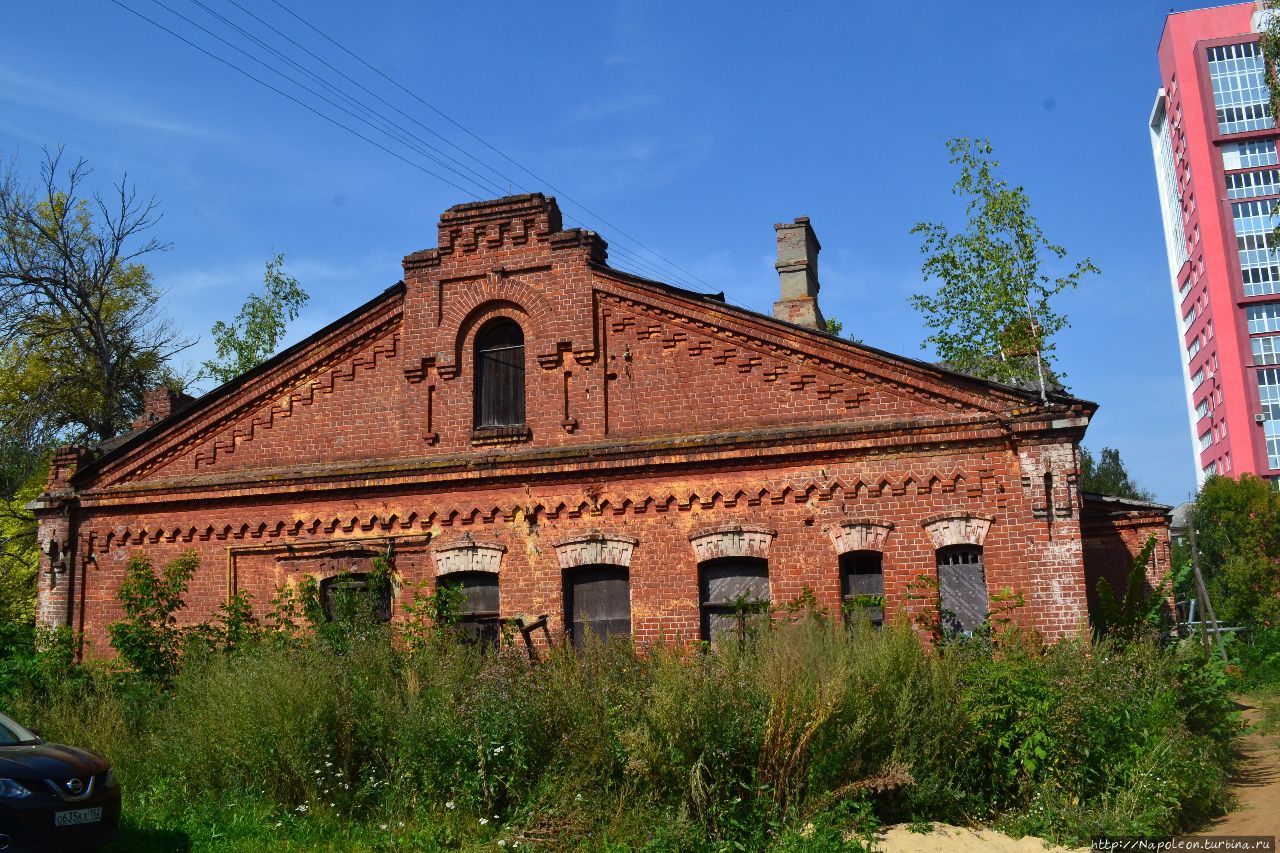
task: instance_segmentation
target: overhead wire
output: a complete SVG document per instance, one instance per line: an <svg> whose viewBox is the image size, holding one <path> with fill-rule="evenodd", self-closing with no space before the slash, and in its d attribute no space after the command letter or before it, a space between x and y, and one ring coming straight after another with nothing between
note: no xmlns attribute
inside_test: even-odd
<svg viewBox="0 0 1280 853"><path fill-rule="evenodd" d="M474 140L555 193L557 197L569 202L606 226L690 279L701 284L711 293L712 289L709 284L649 247L550 182L499 149L419 95L406 87L314 25L279 0L271 0L275 5L364 66L432 111Z"/></svg>
<svg viewBox="0 0 1280 853"><path fill-rule="evenodd" d="M478 198L475 194L433 171L374 140L289 93L267 82L220 56L208 50L146 15L118 0L109 0L115 5L174 37L201 53L231 68L251 80L300 106L324 120L342 129L388 154L473 198Z"/></svg>
<svg viewBox="0 0 1280 853"><path fill-rule="evenodd" d="M487 192L503 193L503 188L439 148L380 112L365 104L311 69L303 65L213 9L201 0L189 0L194 4L229 27L284 61L357 108L364 111L416 141L456 167L453 171L461 170L467 173L470 180L486 188ZM324 61L233 0L229 0L235 7L280 35L294 45L330 68ZM346 79L365 91L364 87L342 75Z"/></svg>
<svg viewBox="0 0 1280 853"><path fill-rule="evenodd" d="M207 28L159 0L151 0L154 4L295 86L391 140L430 161L462 182L471 184L485 194L504 194L501 187L423 138L270 45L198 0L191 1L227 26L363 112L390 127L384 127L350 110L283 71ZM704 281L701 288L684 274L672 271L679 267L571 198L410 91L307 22L282 4L276 3L285 11L416 99L556 193L617 232L657 259L653 261L622 245L611 245L609 253L615 255L615 266L646 278L658 279L673 278L692 289L713 292ZM371 138L305 101L277 87L119 0L111 0L114 4L191 47L364 141L474 199L482 196ZM359 89L404 116L510 185L519 184L447 138L413 118L233 0L227 1ZM586 226L570 214L566 218ZM664 269L658 262L665 262L669 267ZM434 156L423 147L440 156Z"/></svg>
<svg viewBox="0 0 1280 853"><path fill-rule="evenodd" d="M254 62L324 102L421 155L453 174L461 180L468 181L480 189L482 193L492 192L491 188L466 176L400 137L338 103L256 56L171 7L161 0L150 0L153 4L161 8ZM472 197L479 198L483 197L471 191Z"/></svg>

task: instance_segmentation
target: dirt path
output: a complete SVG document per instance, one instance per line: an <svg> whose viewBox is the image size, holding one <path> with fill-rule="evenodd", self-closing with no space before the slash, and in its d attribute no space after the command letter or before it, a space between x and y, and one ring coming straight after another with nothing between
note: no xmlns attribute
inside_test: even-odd
<svg viewBox="0 0 1280 853"><path fill-rule="evenodd" d="M1237 808L1208 827L1203 834L1224 835L1280 835L1280 735L1248 733L1239 740L1240 762L1232 778L1232 791L1237 799ZM1260 708L1247 704L1243 717L1250 725L1255 724L1262 716Z"/></svg>

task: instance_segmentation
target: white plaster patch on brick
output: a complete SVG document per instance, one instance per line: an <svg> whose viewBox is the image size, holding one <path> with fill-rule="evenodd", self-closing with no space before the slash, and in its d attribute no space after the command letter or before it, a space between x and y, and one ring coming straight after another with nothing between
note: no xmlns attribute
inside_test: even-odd
<svg viewBox="0 0 1280 853"><path fill-rule="evenodd" d="M850 520L831 525L825 528L831 539L838 555L854 551L883 551L886 539L893 526L889 523L878 523L867 520Z"/></svg>
<svg viewBox="0 0 1280 853"><path fill-rule="evenodd" d="M476 542L469 533L454 542L433 546L432 553L435 563L437 576L461 572L483 572L499 574L502 556L507 551L506 546L495 542Z"/></svg>
<svg viewBox="0 0 1280 853"><path fill-rule="evenodd" d="M615 565L629 568L635 545L639 542L636 538L619 534L604 533L593 529L586 534L559 541L555 545L560 567L566 569L587 565Z"/></svg>
<svg viewBox="0 0 1280 853"><path fill-rule="evenodd" d="M768 559L769 546L776 534L775 530L757 525L746 525L734 523L694 532L689 538L695 552L698 562L727 557L746 557Z"/></svg>
<svg viewBox="0 0 1280 853"><path fill-rule="evenodd" d="M971 545L982 546L992 522L991 518L965 514L961 514L929 520L922 523L932 540L935 549L956 545Z"/></svg>

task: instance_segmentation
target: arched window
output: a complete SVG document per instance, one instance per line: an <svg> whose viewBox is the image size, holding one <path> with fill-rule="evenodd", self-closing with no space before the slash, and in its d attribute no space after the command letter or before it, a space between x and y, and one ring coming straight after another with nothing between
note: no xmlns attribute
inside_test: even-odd
<svg viewBox="0 0 1280 853"><path fill-rule="evenodd" d="M566 571L564 589L565 624L570 633L575 648L581 648L589 631L599 638L631 637L631 614L629 570L623 566L598 564L580 566Z"/></svg>
<svg viewBox="0 0 1280 853"><path fill-rule="evenodd" d="M884 583L881 551L857 550L841 554L839 558L843 607L846 617L864 614L876 628L883 624L884 614Z"/></svg>
<svg viewBox="0 0 1280 853"><path fill-rule="evenodd" d="M499 607L499 576L490 572L470 571L453 573L439 578L436 585L455 587L462 595L459 613L458 627L466 639L485 645L497 645L500 638Z"/></svg>
<svg viewBox="0 0 1280 853"><path fill-rule="evenodd" d="M937 550L937 564L943 629L945 634L969 636L986 620L989 608L988 592L985 577L982 547L974 545L952 545Z"/></svg>
<svg viewBox="0 0 1280 853"><path fill-rule="evenodd" d="M519 324L507 318L497 318L484 326L477 335L475 347L475 388L474 392L475 426L479 428L518 426L525 424L525 377L524 336Z"/></svg>
<svg viewBox="0 0 1280 853"><path fill-rule="evenodd" d="M699 564L699 575L702 639L713 642L726 635L744 638L748 628L755 628L767 623L770 594L767 560L739 556L705 561Z"/></svg>

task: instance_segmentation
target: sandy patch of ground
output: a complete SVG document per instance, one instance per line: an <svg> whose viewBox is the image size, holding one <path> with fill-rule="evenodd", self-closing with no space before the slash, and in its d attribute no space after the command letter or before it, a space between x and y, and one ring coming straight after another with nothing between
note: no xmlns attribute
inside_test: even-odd
<svg viewBox="0 0 1280 853"><path fill-rule="evenodd" d="M885 853L934 853L938 851L955 851L959 853L1055 853L1076 853L1089 848L1068 848L1050 845L1042 839L1032 836L1016 839L990 829L973 829L957 827L933 822L931 831L927 833L912 832L909 824L900 824L888 827L878 834L879 849Z"/></svg>

